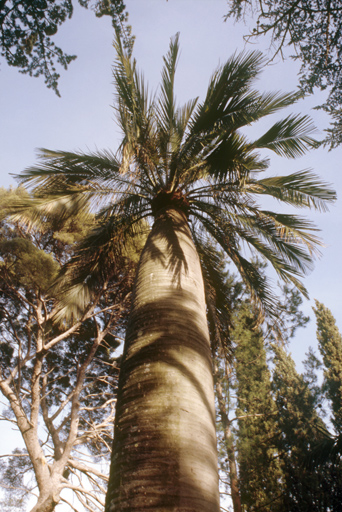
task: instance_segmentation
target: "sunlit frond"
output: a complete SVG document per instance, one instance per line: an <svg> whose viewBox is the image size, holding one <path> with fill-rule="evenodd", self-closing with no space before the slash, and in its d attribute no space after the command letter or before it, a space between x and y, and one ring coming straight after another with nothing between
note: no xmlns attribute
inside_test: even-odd
<svg viewBox="0 0 342 512"><path fill-rule="evenodd" d="M164 66L162 70L161 91L158 107L158 123L160 136L164 135L169 139L171 132L174 127L175 115L176 107L175 103L174 84L175 74L179 49L179 33L173 38L171 40L169 50L166 56L163 58L164 62Z"/></svg>
<svg viewBox="0 0 342 512"><path fill-rule="evenodd" d="M148 232L148 225L137 219L134 223L129 216L122 217L111 215L107 220L103 214L93 230L79 243L74 255L71 259L63 268L54 286L56 296L59 302L59 306L55 315L55 321L80 317L84 312L87 306L92 303L92 298L96 291L102 289L114 274L119 275L121 271L123 278L131 266L136 263L146 239Z"/></svg>
<svg viewBox="0 0 342 512"><path fill-rule="evenodd" d="M125 50L117 33L115 42L116 58L113 69L116 118L122 133L122 139L117 152L75 153L41 150L39 163L25 171L19 178L30 188L33 197L19 200L10 212L15 218L43 229L45 219L57 214L63 219L79 214L96 214L98 223L92 233L86 237L61 275L59 285L65 301L60 314L80 312L105 277L102 273L122 257L127 240L133 240L140 228L140 222L151 222L161 208L172 207L181 209L188 215L212 298L215 294L216 307L224 309L224 285L217 251L234 264L256 301L268 315L276 315L275 300L269 283L252 261L258 255L273 266L278 275L287 282L291 282L305 295L306 291L299 278L310 270L320 242L311 223L302 218L259 208L254 199L263 195L269 196L287 205L325 210L328 204L336 199L335 192L308 170L277 177L260 178L260 174L269 167L270 161L265 154L269 151L292 159L317 146L313 136L314 128L308 116L291 115L275 123L254 141L243 132L243 128L294 103L299 97L298 93L260 92L253 88L265 61L260 52L239 53L233 56L212 75L204 101L193 99L182 107L177 105L175 93L175 75L179 49L179 35L172 38L164 61L159 92L152 96L130 53Z"/></svg>
<svg viewBox="0 0 342 512"><path fill-rule="evenodd" d="M315 128L310 118L306 116L292 115L283 120L276 123L261 137L253 143L253 146L257 148L266 148L272 150L278 155L290 158L295 158L303 155L308 149L317 147L317 141L311 137L311 134L315 132Z"/></svg>
<svg viewBox="0 0 342 512"><path fill-rule="evenodd" d="M44 233L47 221L53 221L57 216L61 223L65 222L69 219L83 214L84 219L92 217L92 212L89 206L89 194L76 193L70 194L61 191L59 195L51 195L43 197L25 199L21 199L13 203L7 213L13 221L18 222L23 225L26 225L28 229L35 228Z"/></svg>
<svg viewBox="0 0 342 512"><path fill-rule="evenodd" d="M332 202L336 200L336 193L329 185L325 183L316 175L309 170L302 171L284 176L272 177L261 179L256 183L251 185L250 191L256 194L263 194L271 196L279 200L284 203L290 204L297 207L313 208L325 212L328 208L327 203Z"/></svg>

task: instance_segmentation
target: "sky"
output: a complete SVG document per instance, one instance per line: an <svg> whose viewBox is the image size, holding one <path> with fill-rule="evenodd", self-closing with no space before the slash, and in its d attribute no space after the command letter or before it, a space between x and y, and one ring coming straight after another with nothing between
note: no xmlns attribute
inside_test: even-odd
<svg viewBox="0 0 342 512"><path fill-rule="evenodd" d="M37 148L83 151L109 148L115 151L120 141L120 133L115 121L112 67L115 57L112 45L113 32L109 18L96 19L92 12L76 5L74 16L59 29L57 41L65 51L78 56L67 71L61 70L60 87L61 99L46 87L42 78L36 79L23 74L1 62L0 72L0 182L3 188L15 183L13 176L37 162ZM212 72L235 52L245 49L258 49L267 52L268 42L263 40L256 44L246 46L242 36L248 31L248 24L222 21L227 9L226 0L127 0L126 4L133 33L136 37L134 53L139 69L142 70L151 90L155 91L159 83L163 55L167 52L170 38L179 31L181 50L176 79L176 94L179 105L197 96L203 99ZM306 213L321 229L320 235L325 245L312 273L304 279L311 298L303 304L304 313L312 315L313 298L330 308L338 323L342 328L340 266L342 218L342 207L339 201L331 207L329 213L319 214L311 212ZM342 147L330 152L322 147L297 160L273 158L270 168L270 174L285 174L311 167L325 182L332 183L338 194L342 189L341 171ZM284 63L279 58L265 69L256 85L261 91L274 90L291 91L296 89L298 65L288 58ZM328 122L327 115L312 108L323 101L324 95L318 91L314 95L292 107L291 111L300 112L311 115L318 129L317 138L323 138ZM299 331L290 348L298 364L303 360L309 345L315 345L315 324L313 319L308 329ZM251 135L272 124L270 119L261 127L252 128Z"/></svg>
<svg viewBox="0 0 342 512"><path fill-rule="evenodd" d="M74 17L59 29L57 41L65 51L78 56L67 71L61 71L60 85L61 99L45 87L43 80L22 75L2 62L0 69L0 186L16 185L13 176L37 162L37 148L73 151L83 151L109 148L115 151L120 141L120 133L115 121L112 67L115 55L112 45L113 32L109 18L96 19L93 13L75 5ZM245 48L266 51L268 46L266 40L246 47L243 37L249 26L231 21L224 23L223 18L228 9L225 0L126 0L132 32L136 37L134 56L152 90L156 90L159 82L163 55L167 52L170 38L179 31L181 51L176 80L176 94L180 105L197 96L203 99L212 72L235 52ZM304 281L310 295L310 301L304 300L303 311L312 316L313 299L317 299L330 309L342 329L342 307L340 260L342 252L342 205L339 201L330 208L330 212L322 214L301 211L297 213L308 215L321 229L320 235L325 245L312 273ZM342 147L330 152L322 147L297 160L271 158L270 174L279 175L311 168L325 181L332 184L340 197L342 189L341 171ZM278 59L265 69L256 86L262 91L291 91L296 89L298 64L288 59L284 63ZM323 138L328 122L327 115L312 108L323 101L324 95L318 92L290 109L311 115L318 129L316 138ZM299 369L309 345L315 346L315 325L313 317L310 326L298 332L290 347ZM271 125L273 121L269 120L264 124L251 130L251 136Z"/></svg>

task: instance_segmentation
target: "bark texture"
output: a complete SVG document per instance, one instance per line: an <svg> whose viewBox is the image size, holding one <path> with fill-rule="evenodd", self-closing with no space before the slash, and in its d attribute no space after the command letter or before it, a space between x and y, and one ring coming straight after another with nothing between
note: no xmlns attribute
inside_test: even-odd
<svg viewBox="0 0 342 512"><path fill-rule="evenodd" d="M140 511L219 512L219 501L214 398L211 359L202 274L199 260L185 216L181 211L170 208L159 212L141 257L136 282L131 313L120 376L111 471L106 508L107 512Z"/></svg>
<svg viewBox="0 0 342 512"><path fill-rule="evenodd" d="M214 362L213 366L216 394L218 409L222 425L224 438L229 464L229 473L231 492L231 497L233 504L233 508L234 512L242 512L242 508L239 487L238 473L237 470L234 443L231 428L231 422L229 419L227 405L224 396L222 386L222 378L220 378L217 361L214 358ZM223 378L229 383L229 371L226 366L224 377Z"/></svg>

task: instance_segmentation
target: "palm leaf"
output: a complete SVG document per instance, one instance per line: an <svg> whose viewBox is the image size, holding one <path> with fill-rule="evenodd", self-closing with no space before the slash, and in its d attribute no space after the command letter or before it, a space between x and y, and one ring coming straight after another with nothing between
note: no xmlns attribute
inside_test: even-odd
<svg viewBox="0 0 342 512"><path fill-rule="evenodd" d="M285 203L300 207L313 208L322 211L327 211L327 203L331 202L336 200L336 193L331 187L323 182L314 174L308 170L303 171L291 174L287 176L271 177L258 180L255 184L256 186L252 184L250 188L251 192L258 194L266 194L275 198Z"/></svg>
<svg viewBox="0 0 342 512"><path fill-rule="evenodd" d="M170 140L170 136L174 128L175 113L176 109L174 93L174 84L175 74L179 49L179 33L171 40L168 54L163 58L164 62L164 66L162 70L161 92L157 109L158 115L158 129L161 142L161 147Z"/></svg>
<svg viewBox="0 0 342 512"><path fill-rule="evenodd" d="M196 216L206 230L211 236L213 240L222 248L224 252L236 267L252 296L262 309L271 316L276 316L275 299L270 286L267 280L252 263L247 260L241 253L237 234L231 225L229 225L224 218L221 224L217 216L214 221L197 212Z"/></svg>
<svg viewBox="0 0 342 512"><path fill-rule="evenodd" d="M252 88L256 78L263 67L264 59L259 52L241 53L232 57L212 75L204 101L192 100L183 107L177 106L175 96L175 75L179 49L179 35L171 39L168 52L164 59L159 95L150 95L142 74L138 72L135 59L124 49L118 34L115 41L116 57L113 72L116 95L116 114L123 138L117 153L103 152L88 155L42 150L40 164L25 171L20 179L32 189L34 196L31 202L18 203L12 213L31 223L37 222L43 228L44 220L58 213L61 219L79 213L96 212L99 224L78 248L74 258L65 270L60 282L67 308L68 301L77 304L77 294L81 295L83 308L91 293L107 277L101 273L113 254L121 258L119 246L134 235L141 219L149 219L166 205L163 201L167 196L168 206L185 209L193 224L194 236L208 281L208 297L215 297L216 306L224 311L224 288L215 252L219 248L235 265L255 299L269 314L276 315L275 299L268 282L248 256L258 254L271 263L280 277L293 283L305 294L305 289L298 278L310 270L319 240L315 235L313 226L301 218L261 209L254 201L253 196L267 195L289 205L324 210L337 195L308 170L284 176L259 179L259 173L268 168L270 160L258 154L258 149L269 150L279 155L295 158L317 144L312 137L313 125L307 116L290 116L277 122L255 141L249 141L241 129L295 102L299 94L274 92L262 94ZM205 250L205 243L211 243L213 250Z"/></svg>
<svg viewBox="0 0 342 512"><path fill-rule="evenodd" d="M305 154L308 149L318 147L317 141L310 136L315 130L315 128L311 120L308 116L290 115L286 119L277 122L261 137L253 143L253 146L257 148L266 148L275 152L276 154L290 158L296 158Z"/></svg>
<svg viewBox="0 0 342 512"><path fill-rule="evenodd" d="M142 247L142 241L146 241L147 226L138 219L135 223L131 218L111 215L107 220L103 213L99 218L97 224L90 232L78 245L72 258L62 269L53 287L58 301L58 305L55 315L56 322L82 316L87 308L92 302L92 298L97 292L102 290L114 275L124 275L131 270L133 263L137 261Z"/></svg>

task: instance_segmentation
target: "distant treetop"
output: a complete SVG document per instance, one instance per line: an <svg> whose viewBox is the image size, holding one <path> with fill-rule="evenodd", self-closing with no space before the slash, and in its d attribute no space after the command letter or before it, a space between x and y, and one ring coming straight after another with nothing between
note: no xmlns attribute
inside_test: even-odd
<svg viewBox="0 0 342 512"><path fill-rule="evenodd" d="M58 87L59 74L55 65L59 65L66 69L71 61L76 59L76 55L68 55L54 43L53 38L62 24L73 16L73 0L0 0L0 54L5 60L9 66L17 67L21 73L36 77L43 75L48 88L52 88L59 97ZM108 16L112 17L112 24L115 30L120 32L127 48L131 48L133 43L130 28L127 24L128 13L126 12L123 0L77 0L82 7L93 9L96 17Z"/></svg>
<svg viewBox="0 0 342 512"><path fill-rule="evenodd" d="M341 0L278 0L228 0L229 10L225 18L233 17L237 20L242 19L248 14L252 14L257 21L246 36L247 40L262 35L270 34L273 55L282 54L285 47L290 45L294 47L295 53L292 58L300 60L301 66L299 77L300 87L304 94L313 93L314 89L330 90L325 104L318 106L330 114L332 119L331 127L327 130L328 136L324 142L332 148L342 144L342 5Z"/></svg>

